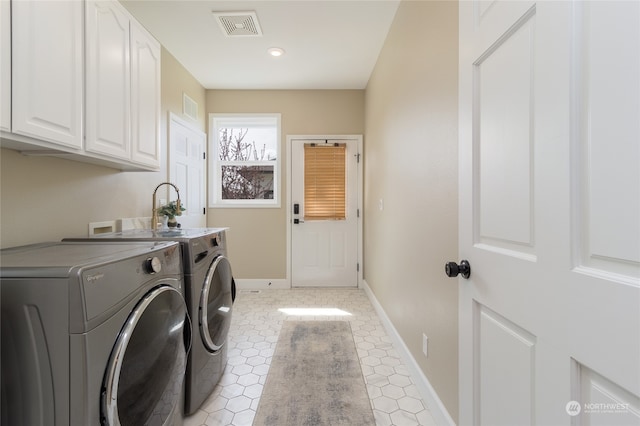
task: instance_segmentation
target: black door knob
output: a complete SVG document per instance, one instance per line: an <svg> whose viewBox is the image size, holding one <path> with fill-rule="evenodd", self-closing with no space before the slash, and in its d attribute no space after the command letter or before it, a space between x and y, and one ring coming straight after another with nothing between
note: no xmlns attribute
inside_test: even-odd
<svg viewBox="0 0 640 426"><path fill-rule="evenodd" d="M470 276L471 270L469 262L466 260L462 260L459 265L454 262L450 262L446 263L445 267L445 271L448 277L455 277L461 274L463 278L468 279Z"/></svg>

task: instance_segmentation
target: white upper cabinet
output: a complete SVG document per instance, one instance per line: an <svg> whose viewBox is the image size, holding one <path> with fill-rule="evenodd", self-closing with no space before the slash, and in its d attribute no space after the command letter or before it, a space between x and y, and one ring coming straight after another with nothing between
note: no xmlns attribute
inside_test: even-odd
<svg viewBox="0 0 640 426"><path fill-rule="evenodd" d="M86 53L87 57L86 68L86 151L107 155L128 160L131 154L130 131L131 116L130 67L130 43L129 16L117 2L109 1L87 1L86 6Z"/></svg>
<svg viewBox="0 0 640 426"><path fill-rule="evenodd" d="M16 134L35 138L67 147L82 149L83 71L83 3L76 1L46 2L40 1L11 1L12 51L11 49L12 79L11 114L12 120L11 131ZM5 48L3 40L3 61ZM3 82L5 71L3 65Z"/></svg>
<svg viewBox="0 0 640 426"><path fill-rule="evenodd" d="M0 85L0 130L5 131L10 131L11 125L11 27L10 4L8 1L0 1Z"/></svg>
<svg viewBox="0 0 640 426"><path fill-rule="evenodd" d="M1 82L0 139L1 147L55 156L127 170L158 170L160 165L160 92L161 46L117 0L72 0L50 1L28 0L0 0Z"/></svg>
<svg viewBox="0 0 640 426"><path fill-rule="evenodd" d="M160 156L160 131L161 77L160 73L161 67L161 48L159 43L137 24L132 21L131 30L131 100L132 112L131 133L132 161L149 166L159 166Z"/></svg>
<svg viewBox="0 0 640 426"><path fill-rule="evenodd" d="M160 154L160 57L161 51L159 43L142 28L117 1L86 1L86 41L87 63L86 85L87 89L86 106L86 151L115 157L150 168L159 168Z"/></svg>

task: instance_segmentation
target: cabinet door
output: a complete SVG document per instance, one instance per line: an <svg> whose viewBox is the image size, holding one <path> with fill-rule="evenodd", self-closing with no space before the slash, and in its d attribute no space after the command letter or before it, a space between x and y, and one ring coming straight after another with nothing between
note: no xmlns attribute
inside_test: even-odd
<svg viewBox="0 0 640 426"><path fill-rule="evenodd" d="M51 2L23 0L11 2L12 26L12 131L17 134L29 136L70 147L82 148L83 65L83 28L82 23L83 3L73 0Z"/></svg>
<svg viewBox="0 0 640 426"><path fill-rule="evenodd" d="M11 26L10 5L10 1L0 1L0 55L0 130L6 131L10 131L11 125Z"/></svg>
<svg viewBox="0 0 640 426"><path fill-rule="evenodd" d="M130 155L130 45L129 16L116 1L86 1L86 34L87 68L86 85L87 89L86 104L86 151L128 160Z"/></svg>
<svg viewBox="0 0 640 426"><path fill-rule="evenodd" d="M160 88L161 50L158 42L136 23L131 21L131 72L132 84L131 88L132 104L132 161L159 168L160 162Z"/></svg>

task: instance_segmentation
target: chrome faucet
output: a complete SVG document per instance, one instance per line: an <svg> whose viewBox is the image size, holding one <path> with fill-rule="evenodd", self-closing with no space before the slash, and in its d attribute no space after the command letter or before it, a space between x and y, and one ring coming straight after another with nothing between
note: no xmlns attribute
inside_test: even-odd
<svg viewBox="0 0 640 426"><path fill-rule="evenodd" d="M158 230L158 217L156 203L156 193L159 188L164 185L168 185L172 186L175 190L177 194L177 198L176 205L177 213L181 213L181 203L180 199L179 190L175 184L168 182L163 182L156 187L153 193L152 200L152 214L151 225L153 230Z"/></svg>

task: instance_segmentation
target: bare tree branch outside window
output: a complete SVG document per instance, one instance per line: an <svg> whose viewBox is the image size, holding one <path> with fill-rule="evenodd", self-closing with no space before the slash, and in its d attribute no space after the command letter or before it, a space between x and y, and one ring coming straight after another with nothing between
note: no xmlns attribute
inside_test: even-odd
<svg viewBox="0 0 640 426"><path fill-rule="evenodd" d="M274 166L265 164L254 164L275 160L275 158L269 158L265 144L258 148L255 141L244 141L250 129L234 128L219 128L219 158L221 162L221 181L222 199L272 199L274 183ZM255 163L252 165L241 165L237 163Z"/></svg>

